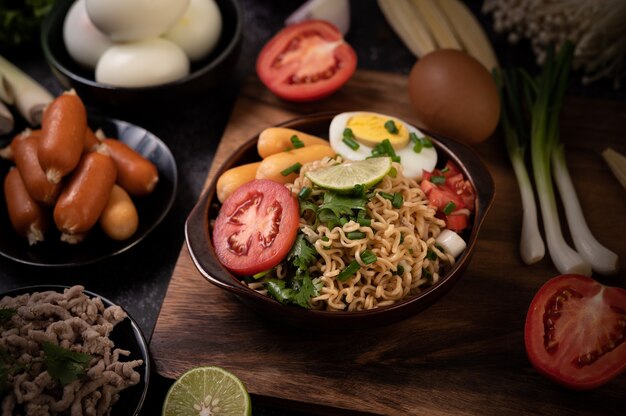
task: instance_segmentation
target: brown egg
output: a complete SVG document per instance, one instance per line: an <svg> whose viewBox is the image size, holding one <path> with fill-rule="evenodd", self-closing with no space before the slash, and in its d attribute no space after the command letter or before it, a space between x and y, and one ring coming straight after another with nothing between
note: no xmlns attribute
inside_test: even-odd
<svg viewBox="0 0 626 416"><path fill-rule="evenodd" d="M494 131L498 123L500 114L500 104L499 95L494 81L489 73L480 62L465 52L447 49L441 49L430 53L419 59L412 69L408 79L408 90L411 103L419 122L418 127L470 144L477 144L487 139Z"/></svg>

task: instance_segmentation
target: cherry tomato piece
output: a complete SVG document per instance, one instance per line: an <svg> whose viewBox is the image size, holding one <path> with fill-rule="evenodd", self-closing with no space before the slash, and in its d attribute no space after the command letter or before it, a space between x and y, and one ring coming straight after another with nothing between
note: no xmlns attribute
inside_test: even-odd
<svg viewBox="0 0 626 416"><path fill-rule="evenodd" d="M626 370L626 289L605 286L588 277L577 275L561 275L550 280L542 286L532 301L527 316L525 326L525 346L530 362L536 370L556 382L567 387L578 390L593 389L607 382Z"/></svg>
<svg viewBox="0 0 626 416"><path fill-rule="evenodd" d="M288 253L296 238L299 220L299 206L297 200L285 186L270 180L255 180L241 186L224 201L214 225L213 234L213 242L217 257L224 266L237 275L248 276L270 269L278 264Z"/></svg>
<svg viewBox="0 0 626 416"><path fill-rule="evenodd" d="M355 71L357 63L356 54L350 45L345 42L341 33L335 26L328 22L320 20L308 20L300 23L288 26L276 34L262 49L257 59L256 70L261 81L276 95L286 100L299 102L316 100L330 95L348 81Z"/></svg>

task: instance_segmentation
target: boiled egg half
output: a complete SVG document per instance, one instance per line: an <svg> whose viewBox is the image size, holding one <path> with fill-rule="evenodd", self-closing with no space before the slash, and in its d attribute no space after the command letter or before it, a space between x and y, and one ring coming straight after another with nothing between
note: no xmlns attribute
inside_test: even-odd
<svg viewBox="0 0 626 416"><path fill-rule="evenodd" d="M333 150L348 160L363 160L373 155L373 151L387 139L396 154L400 159L404 175L417 180L421 179L423 171L431 171L435 168L437 161L437 152L430 141L423 133L413 126L397 118L375 112L347 112L336 115L332 120L329 129L329 141Z"/></svg>

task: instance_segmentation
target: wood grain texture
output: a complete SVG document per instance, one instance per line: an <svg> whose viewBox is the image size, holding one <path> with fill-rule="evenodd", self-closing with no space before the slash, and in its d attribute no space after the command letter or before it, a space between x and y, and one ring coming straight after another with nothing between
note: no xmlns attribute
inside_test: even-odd
<svg viewBox="0 0 626 416"><path fill-rule="evenodd" d="M257 316L233 296L207 283L195 268L185 247L181 251L151 342L151 351L158 374L174 379L189 368L201 365L219 365L237 374L257 400L278 402L307 411L319 411L331 414L347 411L377 414L482 415L521 414L622 414L626 406L626 374L593 392L575 393L557 386L535 372L525 356L523 330L527 307L542 283L557 274L548 257L534 266L523 265L518 254L521 214L519 191L501 139L498 134L476 148L496 181L496 199L482 229L472 262L464 276L446 296L427 310L404 321L372 330L325 333L287 327ZM568 99L562 117L562 139L566 145L566 155L588 224L599 240L626 259L625 224L626 195L599 155L608 145L625 154L626 104L577 98ZM274 97L252 77L245 83L209 173L209 180L221 162L241 143L264 128L300 115L321 111L371 110L396 115L411 123L413 118L405 90L406 76L370 71L358 71L350 82L336 94L315 104L288 104ZM626 288L624 269L615 277L599 278L601 282Z"/></svg>

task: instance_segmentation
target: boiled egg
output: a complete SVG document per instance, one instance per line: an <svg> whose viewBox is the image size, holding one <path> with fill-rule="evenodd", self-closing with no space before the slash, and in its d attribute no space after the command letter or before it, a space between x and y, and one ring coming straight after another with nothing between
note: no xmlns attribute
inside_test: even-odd
<svg viewBox="0 0 626 416"><path fill-rule="evenodd" d="M183 50L173 42L160 38L154 38L133 42L116 44L108 49L101 57L96 67L95 76L97 82L124 87L142 87L156 85L174 81L183 77L189 73L189 61Z"/></svg>
<svg viewBox="0 0 626 416"><path fill-rule="evenodd" d="M189 6L183 15L173 27L162 36L179 45L186 53L191 61L198 61L209 55L217 44L222 30L222 17L219 8L214 0L191 0Z"/></svg>
<svg viewBox="0 0 626 416"><path fill-rule="evenodd" d="M420 180L424 170L432 172L437 162L437 153L434 147L421 146L421 149L414 149L415 143L411 136L411 132L422 143L428 140L423 133L413 126L397 118L375 112L347 112L336 115L332 120L329 129L329 141L333 150L348 160L363 160L371 156L374 149L377 145L388 139L396 155L400 157L400 163L402 165L404 176ZM348 139L344 141L344 133L347 129L351 130L353 143Z"/></svg>
<svg viewBox="0 0 626 416"><path fill-rule="evenodd" d="M159 36L171 28L182 16L189 4L189 0L86 0L87 13L95 26L112 40L116 42L134 41Z"/></svg>
<svg viewBox="0 0 626 416"><path fill-rule="evenodd" d="M101 55L113 44L109 38L97 29L88 16L86 8L85 0L77 0L70 8L64 20L63 29L63 37L64 43L69 54L77 63L89 69L94 69Z"/></svg>

